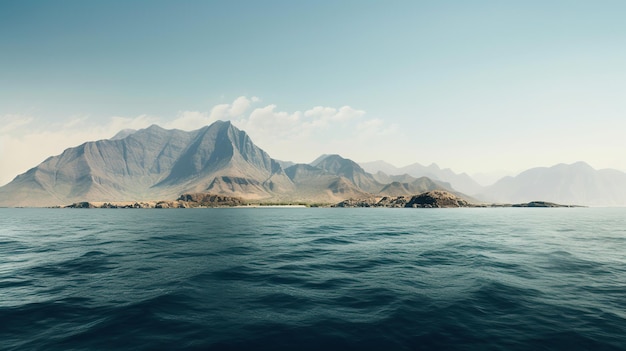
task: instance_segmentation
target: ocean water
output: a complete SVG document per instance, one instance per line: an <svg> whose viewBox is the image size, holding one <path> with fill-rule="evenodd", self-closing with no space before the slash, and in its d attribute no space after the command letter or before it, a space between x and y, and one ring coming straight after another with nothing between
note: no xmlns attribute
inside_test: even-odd
<svg viewBox="0 0 626 351"><path fill-rule="evenodd" d="M254 209L184 209L180 210L84 209L0 209L0 350L366 350L626 350L626 209L573 208L567 209L325 209L258 208Z"/></svg>

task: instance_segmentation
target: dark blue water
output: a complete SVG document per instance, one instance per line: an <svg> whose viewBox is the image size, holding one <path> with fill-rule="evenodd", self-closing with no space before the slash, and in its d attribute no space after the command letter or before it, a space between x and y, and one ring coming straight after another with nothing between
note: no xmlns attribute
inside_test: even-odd
<svg viewBox="0 0 626 351"><path fill-rule="evenodd" d="M108 349L131 350L177 349L198 350L344 350L349 349L374 350L450 349L455 350L626 350L626 209L276 209L92 210L44 209L0 209L0 350L87 350Z"/></svg>

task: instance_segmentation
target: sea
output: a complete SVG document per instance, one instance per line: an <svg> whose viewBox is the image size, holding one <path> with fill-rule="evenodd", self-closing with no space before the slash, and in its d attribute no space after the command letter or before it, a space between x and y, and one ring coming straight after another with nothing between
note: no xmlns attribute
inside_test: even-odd
<svg viewBox="0 0 626 351"><path fill-rule="evenodd" d="M108 209L0 209L0 350L626 350L626 208L464 208L458 209L316 208Z"/></svg>

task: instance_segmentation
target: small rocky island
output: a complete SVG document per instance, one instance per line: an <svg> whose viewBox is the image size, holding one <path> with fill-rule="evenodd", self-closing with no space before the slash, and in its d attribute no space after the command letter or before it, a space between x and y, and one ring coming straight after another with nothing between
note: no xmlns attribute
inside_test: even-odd
<svg viewBox="0 0 626 351"><path fill-rule="evenodd" d="M347 199L331 207L386 207L399 208L403 207L412 208L443 208L466 207L479 207L449 192L441 190L435 190L412 196L393 196L373 197L362 199Z"/></svg>
<svg viewBox="0 0 626 351"><path fill-rule="evenodd" d="M475 207L482 208L491 207L580 207L578 206L562 205L549 202L539 201L517 204L489 204L473 203L447 191L441 190L434 190L411 196L394 196L372 197L361 199L347 199L330 207L378 207L401 208L452 208Z"/></svg>

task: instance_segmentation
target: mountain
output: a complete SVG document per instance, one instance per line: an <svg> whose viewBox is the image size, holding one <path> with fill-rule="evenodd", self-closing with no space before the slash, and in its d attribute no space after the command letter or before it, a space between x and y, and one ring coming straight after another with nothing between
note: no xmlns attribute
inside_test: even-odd
<svg viewBox="0 0 626 351"><path fill-rule="evenodd" d="M312 166L322 169L334 175L344 177L360 189L370 193L378 193L384 186L384 184L379 183L371 174L367 172L355 162L335 154L331 155L323 155L311 163Z"/></svg>
<svg viewBox="0 0 626 351"><path fill-rule="evenodd" d="M422 178L415 179L410 182L404 182L394 181L390 183L385 186L380 190L379 194L388 196L392 196L413 195L435 190L449 190L450 188L441 185L427 177L420 177Z"/></svg>
<svg viewBox="0 0 626 351"><path fill-rule="evenodd" d="M366 171L370 173L375 174L379 172L382 172L386 174L396 175L401 174L399 168L385 161L379 160L378 161L366 162L359 163L360 166Z"/></svg>
<svg viewBox="0 0 626 351"><path fill-rule="evenodd" d="M429 166L424 166L418 163L416 163L400 168L383 161L374 161L360 164L362 168L368 172L375 174L381 172L391 175L400 175L407 174L416 178L425 177L450 183L451 187L461 192L468 194L476 194L481 192L485 189L469 176L465 173L458 174L447 168L442 170L438 165L433 163Z"/></svg>
<svg viewBox="0 0 626 351"><path fill-rule="evenodd" d="M448 183L433 180L427 177L416 178L406 174L398 176L390 176L381 171L374 175L365 171L360 165L353 161L342 157L338 155L322 155L315 160L309 166L325 171L326 173L341 177L352 183L355 187L370 194L388 196L413 195L433 190L445 190L457 193ZM358 194L354 194L353 198L359 198ZM458 193L462 196L466 196L465 195Z"/></svg>
<svg viewBox="0 0 626 351"><path fill-rule="evenodd" d="M389 175L381 171L380 171L372 176L379 182L383 184L398 183L407 183L412 185L420 189L419 193L420 193L432 190L447 190L453 192L457 191L454 190L450 183L445 182L438 180L434 180L425 176L416 178L407 174L397 175Z"/></svg>
<svg viewBox="0 0 626 351"><path fill-rule="evenodd" d="M331 173L323 169L306 164L296 164L286 169L285 172L295 185L297 190L294 196L294 200L305 201L338 202L347 198L364 197L370 195L362 190L349 180L344 177Z"/></svg>
<svg viewBox="0 0 626 351"><path fill-rule="evenodd" d="M246 133L237 129L228 122L220 121L195 131L166 130L154 125L148 128L132 132L118 133L113 139L90 142L66 150L60 155L49 158L37 166L18 176L10 183L0 188L0 206L42 206L63 205L79 201L104 201L141 200L177 198L183 192L214 192L227 195L244 194L246 198L258 199L281 196L294 190L294 186L277 162L261 149L254 145Z"/></svg>
<svg viewBox="0 0 626 351"><path fill-rule="evenodd" d="M610 169L596 170L584 162L579 162L572 164L560 164L550 167L540 167L527 170L514 177L505 177L488 187L476 197L486 201L510 203L518 203L538 200L573 205L598 206L626 206L626 173Z"/></svg>

